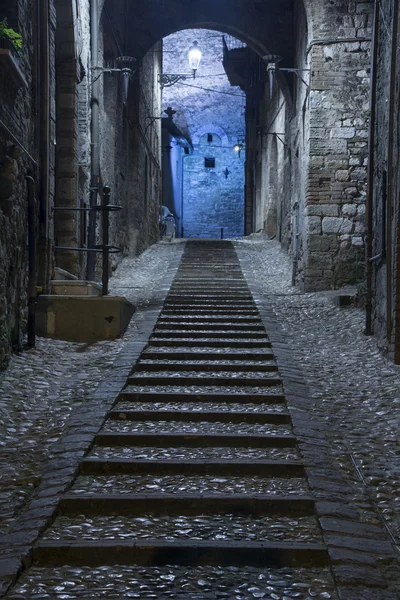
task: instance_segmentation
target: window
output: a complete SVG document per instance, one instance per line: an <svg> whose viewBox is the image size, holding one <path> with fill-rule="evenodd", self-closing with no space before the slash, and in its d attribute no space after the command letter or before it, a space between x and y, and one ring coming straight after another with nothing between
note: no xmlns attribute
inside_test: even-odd
<svg viewBox="0 0 400 600"><path fill-rule="evenodd" d="M209 133L207 135L207 139L208 143L211 143L213 140L213 135Z"/></svg>
<svg viewBox="0 0 400 600"><path fill-rule="evenodd" d="M215 159L216 158L206 157L205 156L204 163L205 168L215 168Z"/></svg>

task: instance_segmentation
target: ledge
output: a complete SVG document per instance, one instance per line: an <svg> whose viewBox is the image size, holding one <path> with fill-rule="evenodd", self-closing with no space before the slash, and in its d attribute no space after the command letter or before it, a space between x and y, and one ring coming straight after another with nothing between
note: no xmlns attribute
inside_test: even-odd
<svg viewBox="0 0 400 600"><path fill-rule="evenodd" d="M12 50L0 47L0 66L4 66L5 69L8 70L14 81L18 87L28 87L27 81L21 69L17 58Z"/></svg>

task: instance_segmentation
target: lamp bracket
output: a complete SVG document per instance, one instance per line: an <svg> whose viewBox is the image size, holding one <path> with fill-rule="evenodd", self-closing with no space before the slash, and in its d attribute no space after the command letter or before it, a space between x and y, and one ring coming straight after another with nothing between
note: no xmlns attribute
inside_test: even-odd
<svg viewBox="0 0 400 600"><path fill-rule="evenodd" d="M162 73L158 75L158 80L162 88L167 87L169 87L181 81L185 81L188 77L192 77L194 75L186 73L184 74L178 74Z"/></svg>

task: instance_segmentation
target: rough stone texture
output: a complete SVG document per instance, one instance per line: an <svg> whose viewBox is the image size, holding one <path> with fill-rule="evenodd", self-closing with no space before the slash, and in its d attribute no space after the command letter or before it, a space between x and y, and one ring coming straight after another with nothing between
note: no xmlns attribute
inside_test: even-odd
<svg viewBox="0 0 400 600"><path fill-rule="evenodd" d="M351 564L378 566L392 587L380 593L381 575L374 569L369 571L361 585L357 584L358 573L340 569L340 598L395 598L398 593L399 571L398 559L392 562L393 544L399 545L400 515L398 510L397 445L397 418L392 409L398 404L399 370L381 355L374 339L363 336L364 313L356 307L341 309L332 304L333 292L324 292L303 294L290 286L290 263L275 242L256 244L236 244L247 277L255 278L264 295L268 295L268 310L273 313L272 322L277 318L279 337L274 334L271 340L285 384L285 392L290 391L290 407L296 434L302 440L301 452L308 465L308 482L319 500L317 507L332 558L337 564L347 568ZM282 353L288 344L299 364L308 390L304 390L295 367L286 361L282 372ZM384 524L380 535L376 535L375 526ZM330 467L321 468L328 456ZM269 324L267 311L264 323ZM377 588L372 593L368 586ZM345 582L347 576L353 583Z"/></svg>
<svg viewBox="0 0 400 600"><path fill-rule="evenodd" d="M188 51L194 40L198 41L203 57L195 79L188 78L182 82L163 89L163 110L170 106L176 111L174 122L194 145L193 154L183 156L183 182L181 206L175 206L175 212L180 220L180 228L184 227L184 237L220 237L222 227L224 237L236 237L243 234L244 191L244 173L245 151L239 156L232 148L239 139L244 139L245 122L244 118L245 96L238 86L231 87L223 67L223 46L222 35L215 31L191 29L168 36L163 42L163 73L188 73ZM215 158L215 168L205 168L205 158ZM212 134L212 141L208 141L208 134ZM171 164L173 170L181 168ZM229 173L225 175L226 168Z"/></svg>
<svg viewBox="0 0 400 600"><path fill-rule="evenodd" d="M24 177L29 172L33 173L34 165L25 152L35 155L32 122L33 115L30 88L32 80L30 65L33 59L31 20L29 16L30 2L26 0L20 0L16 3L0 2L0 17L7 17L9 26L21 33L24 43L19 56L12 48L10 51L23 74L25 83L16 78L16 73L13 67L7 66L4 60L0 62L0 141L0 368L6 364L11 350L20 346L23 335L23 326L26 314L27 254L26 244L27 234L27 187ZM14 137L8 134L5 127L11 131ZM20 145L25 148L26 152L21 149Z"/></svg>
<svg viewBox="0 0 400 600"><path fill-rule="evenodd" d="M0 563L0 594L21 567L20 557L27 552L26 546L49 524L59 494L67 488L76 469L77 462L99 427L106 411L125 381L135 355L139 355L157 317L183 248L183 244L164 244L160 243L137 258L125 258L120 265L116 275L110 282L112 293L126 295L139 309L122 339L88 345L39 339L35 349L21 355L12 357L10 367L1 375L0 384L1 395L0 412L1 442L3 460L0 467L2 484L0 499L0 550L2 559ZM115 369L113 377L98 388L99 383L111 370L113 364ZM6 538L3 534L12 530L15 537ZM131 279L135 272L134 287Z"/></svg>
<svg viewBox="0 0 400 600"><path fill-rule="evenodd" d="M371 264L370 286L372 299L372 329L379 339L381 347L398 363L400 362L400 323L398 311L400 298L399 289L399 190L399 124L400 106L398 92L400 77L399 73L400 55L400 35L399 18L395 18L394 10L398 7L398 3L391 0L381 0L376 22L376 34L378 42L377 60L374 69L374 87L376 91L376 102L371 107L374 124L374 145L370 156L373 181L370 192L371 211L370 216L373 229L370 233L370 257L377 257ZM393 95L391 95L391 82L393 87Z"/></svg>

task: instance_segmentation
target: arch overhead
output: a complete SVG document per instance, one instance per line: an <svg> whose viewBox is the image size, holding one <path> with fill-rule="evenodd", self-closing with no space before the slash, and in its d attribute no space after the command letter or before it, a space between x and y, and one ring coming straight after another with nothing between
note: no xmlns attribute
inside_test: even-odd
<svg viewBox="0 0 400 600"><path fill-rule="evenodd" d="M120 37L121 42L127 41L127 53L132 56L141 57L158 41L175 32L186 29L199 28L212 29L229 34L242 40L260 56L267 54L278 54L283 57L282 63L291 66L293 46L293 0L257 0L250 3L246 0L184 0L171 0L167 3L160 0L139 0L134 3L127 3L123 0L106 0L113 23L113 27ZM129 30L129 36L124 32Z"/></svg>

